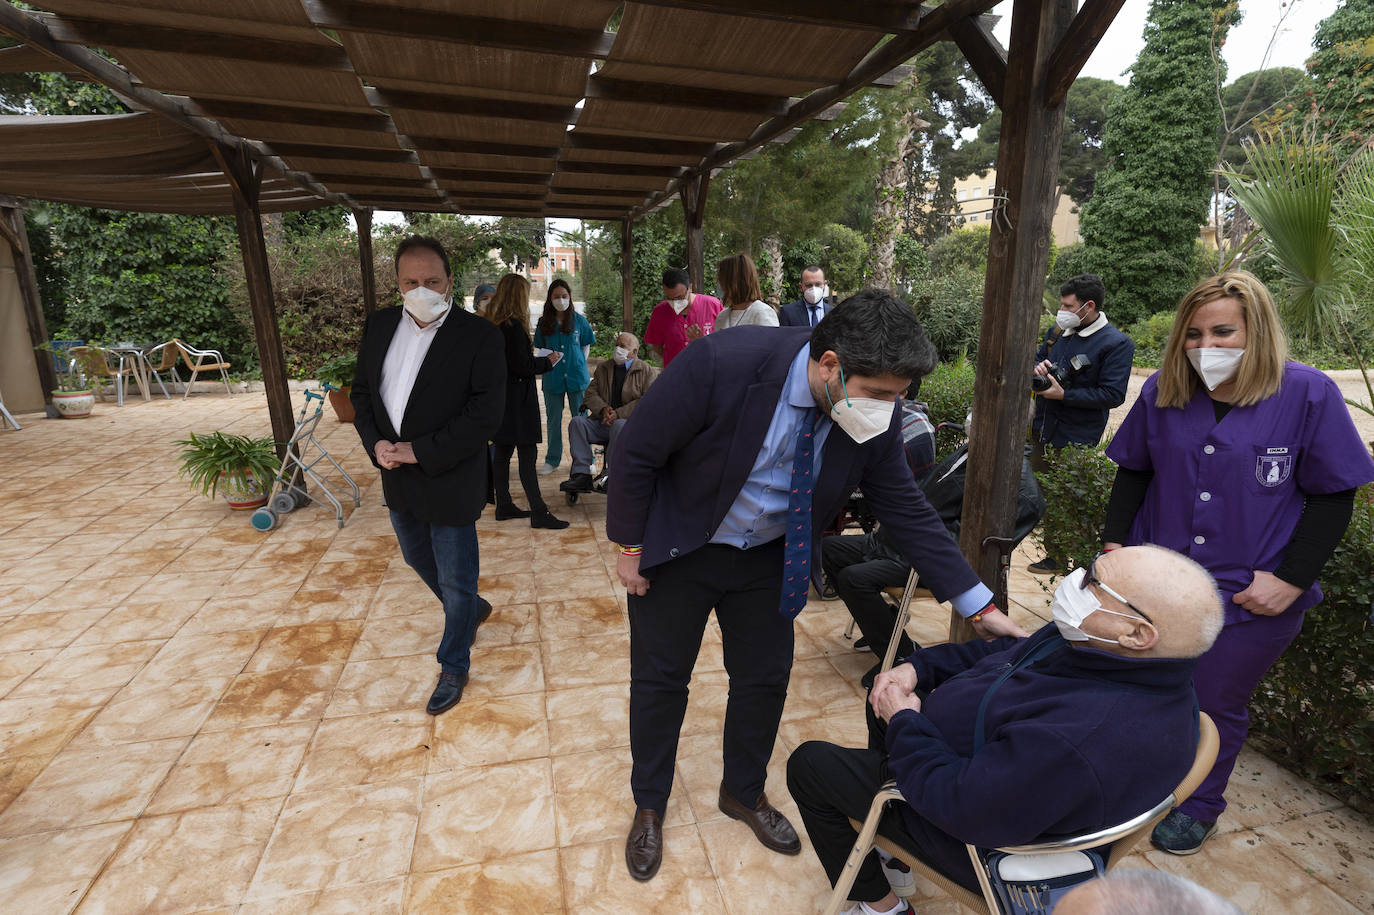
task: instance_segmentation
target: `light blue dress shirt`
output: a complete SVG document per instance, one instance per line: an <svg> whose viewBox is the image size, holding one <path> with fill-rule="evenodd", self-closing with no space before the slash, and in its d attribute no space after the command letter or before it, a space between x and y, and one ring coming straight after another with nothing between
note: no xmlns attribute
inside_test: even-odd
<svg viewBox="0 0 1374 915"><path fill-rule="evenodd" d="M790 366L779 401L750 474L710 542L746 549L766 543L784 536L786 515L789 507L795 441L808 408L817 407L809 385L807 367L810 343L801 348ZM950 600L956 612L965 617L978 612L992 600L992 591L980 583ZM819 479L824 455L824 444L835 424L823 413L816 420L813 479Z"/></svg>

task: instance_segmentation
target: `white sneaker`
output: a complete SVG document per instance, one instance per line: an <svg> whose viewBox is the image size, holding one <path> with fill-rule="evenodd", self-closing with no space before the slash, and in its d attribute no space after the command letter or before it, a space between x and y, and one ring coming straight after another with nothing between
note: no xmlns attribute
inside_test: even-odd
<svg viewBox="0 0 1374 915"><path fill-rule="evenodd" d="M541 464L537 470L538 475L548 475L553 473L558 469L556 465L552 465L545 463L546 464Z"/></svg>
<svg viewBox="0 0 1374 915"><path fill-rule="evenodd" d="M857 902L851 907L840 913L840 915L870 915L876 910L862 902ZM892 915L914 915L914 911L904 899Z"/></svg>
<svg viewBox="0 0 1374 915"><path fill-rule="evenodd" d="M880 859L882 870L894 893L905 900L915 894L915 880L914 875L910 867L880 849L875 849L878 853Z"/></svg>

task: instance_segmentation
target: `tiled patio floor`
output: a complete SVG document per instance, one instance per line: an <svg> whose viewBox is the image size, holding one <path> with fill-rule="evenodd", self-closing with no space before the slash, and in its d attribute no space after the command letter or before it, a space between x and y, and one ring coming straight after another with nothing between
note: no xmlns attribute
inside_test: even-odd
<svg viewBox="0 0 1374 915"><path fill-rule="evenodd" d="M364 487L364 503L341 531L321 508L304 509L266 536L176 479L172 441L192 431L266 432L264 397L254 394L99 406L88 421L45 421L31 415L23 432L0 431L0 901L0 910L23 913L584 912L806 912L818 910L826 885L810 849L794 859L770 853L714 808L726 687L717 629L711 627L699 661L668 816L664 870L647 886L628 878L621 850L632 811L627 782L627 632L600 496L570 508L556 498L557 477L541 478L556 513L574 522L567 532L532 531L520 521L481 520L482 590L497 608L475 645L472 683L458 708L436 719L422 712L434 678L439 608L399 558L375 480L350 427L328 423L328 442ZM1255 754L1244 755L1222 834L1192 859L1140 853L1133 863L1179 872L1222 893L1257 915L1374 911L1374 831L1367 820ZM871 662L841 637L847 617L841 604L814 601L799 619L794 677L769 781L772 799L793 815L781 773L786 754L806 738L863 742L859 675ZM912 634L924 642L942 638L947 614L933 605L917 615ZM1039 584L1018 572L1012 592L1026 604L1044 607ZM925 914L959 911L930 888Z"/></svg>

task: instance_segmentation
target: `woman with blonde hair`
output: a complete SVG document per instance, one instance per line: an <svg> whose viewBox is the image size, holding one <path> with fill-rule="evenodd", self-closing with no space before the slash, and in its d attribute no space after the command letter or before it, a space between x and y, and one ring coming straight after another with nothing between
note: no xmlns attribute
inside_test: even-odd
<svg viewBox="0 0 1374 915"><path fill-rule="evenodd" d="M1356 488L1374 479L1374 462L1358 435L1339 390L1323 372L1287 359L1287 344L1272 297L1256 276L1238 270L1201 281L1181 302L1157 372L1145 382L1138 399L1105 452L1119 465L1103 531L1104 549L1151 542L1184 553L1207 568L1216 581L1225 610L1225 626L1211 649L1198 660L1193 677L1200 706L1217 723L1222 745L1212 770L1193 795L1156 826L1151 841L1165 852L1184 855L1198 851L1226 806L1223 794L1248 728L1247 701L1263 676L1300 631L1305 612L1322 600L1317 578L1350 522Z"/></svg>
<svg viewBox="0 0 1374 915"><path fill-rule="evenodd" d="M771 306L761 300L761 291L756 267L748 256L742 253L726 257L718 263L717 278L725 308L715 317L714 328L716 332L734 327L752 325L778 327L779 322L776 312Z"/></svg>
<svg viewBox="0 0 1374 915"><path fill-rule="evenodd" d="M507 379L505 412L502 424L492 440L494 444L493 471L497 520L529 517L531 528L565 529L570 524L553 516L541 496L535 464L536 446L542 439L539 405L534 382L535 376L549 371L562 357L558 352L539 357L534 357L529 328L529 280L515 274L507 274L500 279L484 316L500 328L504 336ZM518 509L512 501L509 486L510 461L513 453L518 455L520 480L529 506L529 510Z"/></svg>

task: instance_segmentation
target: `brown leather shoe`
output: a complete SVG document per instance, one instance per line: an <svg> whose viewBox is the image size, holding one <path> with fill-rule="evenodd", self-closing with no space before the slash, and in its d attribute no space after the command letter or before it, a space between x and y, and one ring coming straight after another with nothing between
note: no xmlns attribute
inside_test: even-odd
<svg viewBox="0 0 1374 915"><path fill-rule="evenodd" d="M799 854L801 850L800 839L788 820L767 801L766 794L761 794L755 806L751 809L729 795L722 785L719 794L719 809L728 816L745 822L753 831L760 842L770 849L789 855Z"/></svg>
<svg viewBox="0 0 1374 915"><path fill-rule="evenodd" d="M651 809L637 809L633 825L626 842L626 862L631 876L638 881L647 881L653 878L659 870L662 858L662 825L659 815Z"/></svg>

